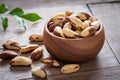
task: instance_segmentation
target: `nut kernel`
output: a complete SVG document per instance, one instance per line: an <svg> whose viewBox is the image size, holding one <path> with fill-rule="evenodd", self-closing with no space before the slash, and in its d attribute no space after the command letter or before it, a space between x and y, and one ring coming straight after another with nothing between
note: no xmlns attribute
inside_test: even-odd
<svg viewBox="0 0 120 80"><path fill-rule="evenodd" d="M18 56L14 58L10 61L10 65L13 66L30 66L32 64L32 60L26 57L22 56Z"/></svg>
<svg viewBox="0 0 120 80"><path fill-rule="evenodd" d="M32 36L31 34L29 38L30 42L42 42L43 40L43 35L41 34L32 34Z"/></svg>
<svg viewBox="0 0 120 80"><path fill-rule="evenodd" d="M53 34L57 36L64 37L63 31L61 27L57 26L57 28L56 26L53 32Z"/></svg>
<svg viewBox="0 0 120 80"><path fill-rule="evenodd" d="M69 74L72 73L77 72L80 68L79 64L66 64L68 65L64 65L61 69L61 73L65 74Z"/></svg>
<svg viewBox="0 0 120 80"><path fill-rule="evenodd" d="M0 52L0 59L11 59L19 55L15 52L13 51L2 51L4 52Z"/></svg>
<svg viewBox="0 0 120 80"><path fill-rule="evenodd" d="M32 70L32 74L36 76L41 78L45 78L47 75L45 70L40 67L34 67Z"/></svg>
<svg viewBox="0 0 120 80"><path fill-rule="evenodd" d="M3 43L3 47L6 49L16 50L20 50L21 48L20 44L14 40L7 40L7 41Z"/></svg>
<svg viewBox="0 0 120 80"><path fill-rule="evenodd" d="M26 46L21 48L20 51L22 53L27 53L32 51L36 49L37 47L38 49L38 45L28 45Z"/></svg>
<svg viewBox="0 0 120 80"><path fill-rule="evenodd" d="M35 49L31 54L31 58L32 60L36 60L40 58L42 56L43 52L43 47L39 47Z"/></svg>

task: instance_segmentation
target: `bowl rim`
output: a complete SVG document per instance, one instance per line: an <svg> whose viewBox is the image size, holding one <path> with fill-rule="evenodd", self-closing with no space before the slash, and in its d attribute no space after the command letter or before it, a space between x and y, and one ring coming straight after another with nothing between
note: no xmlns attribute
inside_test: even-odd
<svg viewBox="0 0 120 80"><path fill-rule="evenodd" d="M95 35L89 37L83 38L68 38L60 37L55 35L51 32L48 30L48 26L49 20L45 26L45 28L48 33L49 34L53 37L58 38L56 39L67 40L78 40L89 39L93 37L98 35L102 30L103 29L104 29L103 25L100 21L100 26L99 30L95 33Z"/></svg>

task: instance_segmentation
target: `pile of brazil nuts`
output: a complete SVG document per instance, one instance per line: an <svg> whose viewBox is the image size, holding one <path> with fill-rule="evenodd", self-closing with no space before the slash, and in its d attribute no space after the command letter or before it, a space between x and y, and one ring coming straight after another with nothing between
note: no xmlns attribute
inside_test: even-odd
<svg viewBox="0 0 120 80"><path fill-rule="evenodd" d="M100 27L100 23L95 17L88 14L84 12L77 12L67 11L63 13L59 13L53 16L50 21L49 21L47 26L48 26L49 31L53 33L54 35L65 38L84 38L92 36L98 31Z"/></svg>
<svg viewBox="0 0 120 80"><path fill-rule="evenodd" d="M60 71L62 72L60 73L67 74L73 73L79 71L80 67L80 65L78 64L68 64L61 66L61 65L58 61L53 58L49 57L45 58L42 58L43 53L44 55L43 51L43 47L42 47L37 44L33 44L23 46L25 47L21 46L21 44L20 43L14 40L8 40L4 42L3 45L4 51L1 51L0 54L0 59L5 59L3 60L10 59L9 65L13 67L27 67L33 65L33 62L37 60L40 60L40 63L45 64L45 66L49 66L48 67L50 66L56 68L61 67ZM45 68L46 67L36 66L34 67L33 67L31 71L32 75L40 78L46 78L47 76L47 74ZM43 42L43 35L41 34L33 34L29 36L29 41L32 42ZM29 56L27 57L21 54L29 54Z"/></svg>

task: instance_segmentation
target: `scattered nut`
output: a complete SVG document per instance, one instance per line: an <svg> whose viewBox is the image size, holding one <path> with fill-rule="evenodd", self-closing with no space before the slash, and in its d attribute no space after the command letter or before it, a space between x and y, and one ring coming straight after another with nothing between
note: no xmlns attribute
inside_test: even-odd
<svg viewBox="0 0 120 80"><path fill-rule="evenodd" d="M41 62L48 65L48 66L59 67L60 65L57 61L51 58L45 58L41 60Z"/></svg>
<svg viewBox="0 0 120 80"><path fill-rule="evenodd" d="M19 55L15 52L13 51L2 51L4 52L0 52L0 59L11 59Z"/></svg>
<svg viewBox="0 0 120 80"><path fill-rule="evenodd" d="M38 77L42 78L46 78L47 76L47 74L45 70L40 67L34 67L32 70L32 74Z"/></svg>
<svg viewBox="0 0 120 80"><path fill-rule="evenodd" d="M10 65L13 66L30 66L32 64L32 60L26 57L22 56L18 56L14 58L10 61Z"/></svg>
<svg viewBox="0 0 120 80"><path fill-rule="evenodd" d="M99 29L100 25L99 21L95 21L91 23L91 26L95 26L97 30Z"/></svg>
<svg viewBox="0 0 120 80"><path fill-rule="evenodd" d="M16 50L20 50L21 48L20 44L14 40L10 40L6 41L4 44L3 42L3 47L6 49Z"/></svg>
<svg viewBox="0 0 120 80"><path fill-rule="evenodd" d="M94 26L91 26L86 28L81 32L81 36L84 37L88 37L94 35L97 30Z"/></svg>
<svg viewBox="0 0 120 80"><path fill-rule="evenodd" d="M57 26L57 28L56 26L53 32L53 34L60 37L64 37L63 31L61 27Z"/></svg>
<svg viewBox="0 0 120 80"><path fill-rule="evenodd" d="M36 49L37 47L38 49L38 45L28 45L26 46L21 48L20 51L22 53L27 53L32 51Z"/></svg>
<svg viewBox="0 0 120 80"><path fill-rule="evenodd" d="M41 34L32 34L32 36L31 34L29 38L30 42L42 42L43 40L43 35Z"/></svg>
<svg viewBox="0 0 120 80"><path fill-rule="evenodd" d="M42 56L43 52L43 48L41 47L39 47L35 49L31 54L31 58L32 60L36 60L40 58Z"/></svg>
<svg viewBox="0 0 120 80"><path fill-rule="evenodd" d="M70 29L66 28L63 28L63 32L65 36L65 37L70 38L76 38L80 35L79 34L75 32Z"/></svg>
<svg viewBox="0 0 120 80"><path fill-rule="evenodd" d="M61 71L63 74L67 74L77 72L80 68L79 64L66 64L68 65L64 65L61 69Z"/></svg>

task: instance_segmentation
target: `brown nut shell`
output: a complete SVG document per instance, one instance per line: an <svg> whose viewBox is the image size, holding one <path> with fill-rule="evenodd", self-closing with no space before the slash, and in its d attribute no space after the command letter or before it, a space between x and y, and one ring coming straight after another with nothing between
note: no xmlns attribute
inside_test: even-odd
<svg viewBox="0 0 120 80"><path fill-rule="evenodd" d="M46 78L47 77L47 73L46 72L43 68L39 67L34 67L32 70L32 74L38 77L42 78Z"/></svg>
<svg viewBox="0 0 120 80"><path fill-rule="evenodd" d="M35 49L31 54L31 58L32 60L36 60L40 58L42 56L43 52L43 47L39 47Z"/></svg>
<svg viewBox="0 0 120 80"><path fill-rule="evenodd" d="M2 51L4 52L0 52L0 59L11 59L19 55L15 52L13 51Z"/></svg>
<svg viewBox="0 0 120 80"><path fill-rule="evenodd" d="M20 50L21 48L20 44L14 40L7 40L7 41L3 43L3 48L13 50Z"/></svg>
<svg viewBox="0 0 120 80"><path fill-rule="evenodd" d="M14 58L10 61L10 65L13 66L30 66L32 64L32 60L26 57L22 56L18 56Z"/></svg>
<svg viewBox="0 0 120 80"><path fill-rule="evenodd" d="M34 34L30 35L29 39L31 43L32 42L43 42L43 35L41 34Z"/></svg>
<svg viewBox="0 0 120 80"><path fill-rule="evenodd" d="M30 52L36 49L37 47L38 49L38 45L28 45L26 46L21 48L20 51L22 54Z"/></svg>

